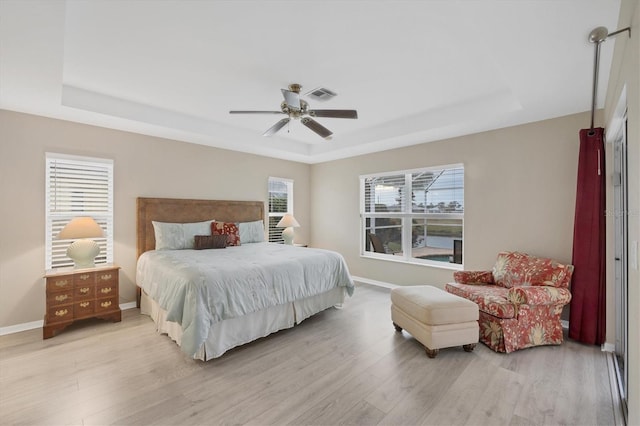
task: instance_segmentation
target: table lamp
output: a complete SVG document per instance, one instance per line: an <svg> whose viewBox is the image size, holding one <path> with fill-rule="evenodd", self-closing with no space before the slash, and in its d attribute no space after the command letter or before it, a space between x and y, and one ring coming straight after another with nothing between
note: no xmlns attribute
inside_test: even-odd
<svg viewBox="0 0 640 426"><path fill-rule="evenodd" d="M296 220L291 214L285 214L275 227L281 228L285 228L282 233L282 236L285 244L289 245L293 245L294 233L294 227L300 227L299 223Z"/></svg>
<svg viewBox="0 0 640 426"><path fill-rule="evenodd" d="M90 268L95 266L95 258L100 252L100 248L96 242L90 238L99 238L104 236L102 228L90 217L76 217L69 222L57 235L57 239L77 239L67 249L66 255L73 260L75 264L75 268Z"/></svg>

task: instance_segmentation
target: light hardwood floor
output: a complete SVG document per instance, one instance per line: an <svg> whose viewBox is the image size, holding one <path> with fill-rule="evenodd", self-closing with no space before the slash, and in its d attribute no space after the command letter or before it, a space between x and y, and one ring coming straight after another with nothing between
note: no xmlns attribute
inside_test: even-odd
<svg viewBox="0 0 640 426"><path fill-rule="evenodd" d="M495 353L480 343L471 354L459 348L442 349L435 360L426 357L423 347L405 332L396 334L390 320L388 290L362 285L341 309L329 309L294 327L226 353L223 357L205 363L187 359L172 340L156 333L152 321L134 309L123 312L123 321L115 324L94 320L71 326L56 337L43 341L40 329L0 337L0 424L160 424L175 425L198 424L331 424L449 425L614 424L614 412L606 357L598 348L567 341L561 346L531 348L506 355Z"/></svg>

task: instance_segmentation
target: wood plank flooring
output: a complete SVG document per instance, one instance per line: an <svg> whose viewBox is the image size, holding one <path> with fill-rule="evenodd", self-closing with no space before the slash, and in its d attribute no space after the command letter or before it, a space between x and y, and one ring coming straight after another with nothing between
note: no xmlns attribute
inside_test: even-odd
<svg viewBox="0 0 640 426"><path fill-rule="evenodd" d="M135 309L124 311L121 324L93 320L73 325L52 339L42 341L40 329L0 337L0 424L77 425L133 424L196 425L224 424L363 425L528 425L541 424L614 425L614 408L609 382L606 356L599 348L567 341L561 346L539 347L506 355L495 353L480 343L471 354L459 348L442 349L435 360L426 357L423 347L408 334L395 332L390 320L388 290L361 285L341 309L329 309L294 327L226 353L223 357L205 363L186 358L172 340L156 333L152 321Z"/></svg>

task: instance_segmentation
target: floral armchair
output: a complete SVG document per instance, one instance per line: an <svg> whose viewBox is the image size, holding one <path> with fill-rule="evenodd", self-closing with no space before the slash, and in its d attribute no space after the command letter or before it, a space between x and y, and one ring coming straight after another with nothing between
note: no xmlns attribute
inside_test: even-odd
<svg viewBox="0 0 640 426"><path fill-rule="evenodd" d="M572 265L563 265L551 259L537 257L517 252L500 252L492 271L460 271L454 273L455 283L449 283L444 287L448 292L473 301L479 306L480 341L496 351L509 353L519 349L540 345L562 344L563 335L560 317L564 305L568 304L572 298L569 289L571 277L574 269Z"/></svg>

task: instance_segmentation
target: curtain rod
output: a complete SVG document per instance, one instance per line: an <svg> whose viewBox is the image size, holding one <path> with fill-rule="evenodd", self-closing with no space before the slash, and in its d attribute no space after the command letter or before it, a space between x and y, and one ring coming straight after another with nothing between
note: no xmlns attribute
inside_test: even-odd
<svg viewBox="0 0 640 426"><path fill-rule="evenodd" d="M606 27L598 27L590 32L588 41L595 44L594 55L594 70L593 79L592 96L591 121L590 130L588 134L592 137L594 126L594 119L597 97L597 90L599 70L599 62L600 44L605 41L610 37L617 35L628 30L629 36L631 38L631 28L629 27L624 28L611 33L609 33Z"/></svg>

